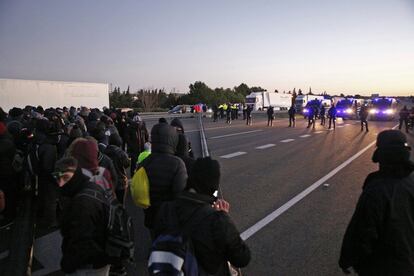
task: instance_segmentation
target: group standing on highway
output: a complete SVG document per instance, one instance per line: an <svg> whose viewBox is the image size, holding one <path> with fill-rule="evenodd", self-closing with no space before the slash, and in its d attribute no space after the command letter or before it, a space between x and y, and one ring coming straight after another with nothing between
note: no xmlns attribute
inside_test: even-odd
<svg viewBox="0 0 414 276"><path fill-rule="evenodd" d="M235 267L244 267L250 262L250 252L228 214L230 203L216 197L220 182L220 168L217 161L210 158L194 159L183 125L177 117L169 123L163 118L151 128L151 137L142 118L137 112L123 113L117 110L107 109L103 110L84 108L48 108L28 106L24 109L14 108L7 114L0 108L0 225L8 224L19 216L18 209L25 209L19 205L25 203L24 198L34 196L35 206L36 236L41 236L59 228L63 239L61 247L62 253L61 270L68 275L126 275L125 265L133 256L134 243L130 227L131 223L124 205L126 193L133 185L129 186L128 167L134 184L135 175L144 169L151 187L147 199L151 202L150 207L144 209L145 217L144 223L151 233L151 238L153 242L165 231L161 209L169 214L166 219L173 219L171 213L176 214L175 231L179 231L184 224L189 226L199 270L207 275L228 275L228 261ZM149 264L155 264L160 269L160 258L149 260ZM203 227L196 222L203 219ZM184 268L177 268L177 276ZM162 260L167 263L171 258ZM205 226L214 225L214 229Z"/></svg>

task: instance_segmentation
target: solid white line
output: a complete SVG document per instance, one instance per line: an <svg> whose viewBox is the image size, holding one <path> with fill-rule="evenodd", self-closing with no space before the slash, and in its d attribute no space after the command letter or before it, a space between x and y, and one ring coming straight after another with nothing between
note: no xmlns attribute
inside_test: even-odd
<svg viewBox="0 0 414 276"><path fill-rule="evenodd" d="M267 144L265 145L264 145L256 147L256 149L264 149L268 148L273 147L276 145L274 144Z"/></svg>
<svg viewBox="0 0 414 276"><path fill-rule="evenodd" d="M286 140L282 140L279 142L286 143L291 142L295 140L296 139L284 139Z"/></svg>
<svg viewBox="0 0 414 276"><path fill-rule="evenodd" d="M228 159L242 155L246 154L246 152L236 152L234 153L229 154L221 156L219 157L221 158Z"/></svg>
<svg viewBox="0 0 414 276"><path fill-rule="evenodd" d="M206 128L204 129L205 131L210 130L220 129L225 128L229 128L229 126L224 126L220 127L216 127ZM185 130L185 133L196 132L200 131L197 129L193 129L191 130Z"/></svg>
<svg viewBox="0 0 414 276"><path fill-rule="evenodd" d="M313 191L348 165L360 156L371 147L377 143L374 141L367 146L351 157L337 167L331 171L326 175L314 183L306 189L297 195L280 207L274 211L246 230L240 235L243 240L246 240L281 215L286 211L308 195ZM395 125L392 129L394 129L399 125Z"/></svg>
<svg viewBox="0 0 414 276"><path fill-rule="evenodd" d="M307 134L303 135L299 136L299 137L304 138L311 136L310 134Z"/></svg>
<svg viewBox="0 0 414 276"><path fill-rule="evenodd" d="M239 135L253 133L262 131L264 131L259 129L259 130L248 131L244 132L234 133L225 135L215 136L208 139L217 139L221 138L234 136Z"/></svg>

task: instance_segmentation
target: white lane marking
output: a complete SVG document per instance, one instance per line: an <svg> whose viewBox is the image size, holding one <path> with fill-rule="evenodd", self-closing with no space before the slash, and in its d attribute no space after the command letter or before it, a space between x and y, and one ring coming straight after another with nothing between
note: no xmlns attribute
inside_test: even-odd
<svg viewBox="0 0 414 276"><path fill-rule="evenodd" d="M343 125L339 125L339 126L336 127L338 128L343 128L344 126Z"/></svg>
<svg viewBox="0 0 414 276"><path fill-rule="evenodd" d="M229 126L224 126L220 127L215 127L207 128L203 129L206 131L209 130L220 129L225 128L229 128ZM200 130L198 129L192 129L190 130L185 130L185 133L193 132L197 132Z"/></svg>
<svg viewBox="0 0 414 276"><path fill-rule="evenodd" d="M221 156L219 157L221 158L228 159L242 155L246 154L246 152L235 152L233 153Z"/></svg>
<svg viewBox="0 0 414 276"><path fill-rule="evenodd" d="M352 124L346 123L345 126L348 126Z"/></svg>
<svg viewBox="0 0 414 276"><path fill-rule="evenodd" d="M323 131L317 131L313 133L318 134L325 132Z"/></svg>
<svg viewBox="0 0 414 276"><path fill-rule="evenodd" d="M258 129L260 130L255 130L243 132L235 133L225 135L215 136L208 139L217 139L221 138L234 136L239 135L247 134L252 133L263 131L264 130Z"/></svg>
<svg viewBox="0 0 414 276"><path fill-rule="evenodd" d="M286 143L291 142L295 140L296 139L284 139L286 140L282 140L279 142Z"/></svg>
<svg viewBox="0 0 414 276"><path fill-rule="evenodd" d="M256 149L266 149L272 147L276 146L274 145L276 144L267 144L265 145L264 145L256 147Z"/></svg>
<svg viewBox="0 0 414 276"><path fill-rule="evenodd" d="M320 186L356 159L374 145L377 143L374 141L367 146L351 157L337 167L331 171L326 175L314 183L306 189L297 195L280 207L265 217L249 228L243 232L240 236L243 240L246 240L259 231L267 225L285 212ZM394 129L399 125L395 125L392 129Z"/></svg>
<svg viewBox="0 0 414 276"><path fill-rule="evenodd" d="M311 136L310 134L307 134L303 135L299 136L299 137L304 138Z"/></svg>

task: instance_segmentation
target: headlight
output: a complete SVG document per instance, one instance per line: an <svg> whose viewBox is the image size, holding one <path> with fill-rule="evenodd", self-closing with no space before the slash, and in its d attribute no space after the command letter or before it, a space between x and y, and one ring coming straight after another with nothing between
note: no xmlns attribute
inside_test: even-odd
<svg viewBox="0 0 414 276"><path fill-rule="evenodd" d="M350 108L348 108L347 110L346 108L346 113L349 114L350 114L354 111Z"/></svg>
<svg viewBox="0 0 414 276"><path fill-rule="evenodd" d="M376 109L372 109L368 112L371 114L377 114L378 112L378 110Z"/></svg>
<svg viewBox="0 0 414 276"><path fill-rule="evenodd" d="M308 113L309 111L309 110L305 108L304 110L303 108L303 113Z"/></svg>
<svg viewBox="0 0 414 276"><path fill-rule="evenodd" d="M394 113L394 110L390 109L388 109L384 111L384 113L389 115Z"/></svg>

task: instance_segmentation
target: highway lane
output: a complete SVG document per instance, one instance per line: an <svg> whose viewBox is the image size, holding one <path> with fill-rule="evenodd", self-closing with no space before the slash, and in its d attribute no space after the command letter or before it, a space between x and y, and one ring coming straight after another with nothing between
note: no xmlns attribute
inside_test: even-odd
<svg viewBox="0 0 414 276"><path fill-rule="evenodd" d="M379 131L394 126L395 122L370 122L370 133L361 132L359 124L353 124L353 121L344 121L347 125L330 132L317 125L316 131L305 129L305 120L298 120L296 129L286 128L286 120L276 121L276 127L266 128L262 119L254 128L263 130L259 132L207 140L214 157L219 159L222 166L222 188L224 197L232 204L231 215L242 232L262 218L282 205L350 157L374 141ZM253 251L253 261L245 271L247 275L341 275L336 265L343 233L352 213L365 176L377 167L370 160L374 147L371 148L333 177L327 181L330 187L321 186L308 196L247 240ZM227 134L244 132L253 129L234 122L226 131L211 130L206 132L208 137ZM225 159L218 157L236 151L243 151L248 153L229 159ZM276 145L259 151L255 146L274 144ZM287 139L296 139L288 143L279 142ZM206 129L210 127L206 121ZM312 136L299 137L308 134Z"/></svg>
<svg viewBox="0 0 414 276"><path fill-rule="evenodd" d="M350 124L330 132L317 125L316 130L306 129L306 122L302 119L297 120L297 128L287 128L287 119L277 119L273 128L266 127L266 118L257 116L253 126L246 126L242 120L234 121L230 126L221 121L214 124L210 118L204 118L208 146L214 158L218 159L222 167L221 183L223 196L231 203L231 215L241 233L285 203L374 140L380 130L391 127L396 124L392 122L370 122L371 130L368 134L359 132L359 125L347 120L343 125ZM371 171L375 170L375 166L370 160L373 148L365 153L329 180L329 187L321 186L297 204L246 240L252 250L253 261L244 271L244 275L341 275L336 264L343 233L353 211L364 177ZM127 206L133 218L136 240L136 265L129 270L130 275L146 275L146 260L149 249L149 234L143 226L143 212L128 199ZM196 119L182 118L186 133L192 143L196 157L200 156L198 124ZM242 150L246 154L227 159L219 157ZM145 119L149 132L153 125L157 123L157 118ZM280 141L288 139L296 139L285 144ZM262 149L255 149L261 146L268 146Z"/></svg>

